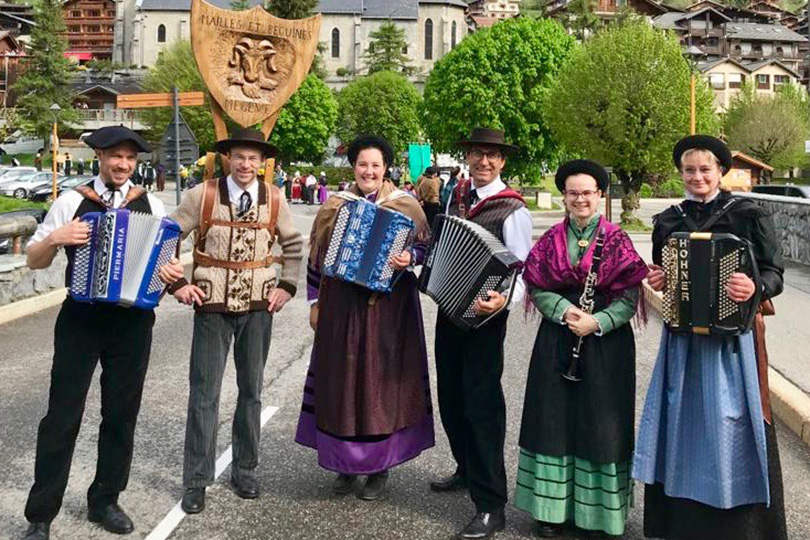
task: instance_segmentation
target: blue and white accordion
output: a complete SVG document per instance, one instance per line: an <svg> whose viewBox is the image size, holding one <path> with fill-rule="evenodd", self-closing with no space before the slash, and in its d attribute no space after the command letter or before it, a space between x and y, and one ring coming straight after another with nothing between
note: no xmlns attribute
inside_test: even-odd
<svg viewBox="0 0 810 540"><path fill-rule="evenodd" d="M400 272L395 272L389 260L393 256L398 255L412 243L414 227L413 220L401 213L379 206L364 199L346 201L338 210L322 269L324 275L359 285L376 292L386 293L391 291Z"/></svg>
<svg viewBox="0 0 810 540"><path fill-rule="evenodd" d="M81 221L88 223L91 229L90 242L76 248L68 292L74 300L91 303L101 302L152 310L157 305L164 286L158 275L159 268L169 262L175 255L181 232L179 225L171 219L120 209L103 212L93 212L82 215Z"/></svg>

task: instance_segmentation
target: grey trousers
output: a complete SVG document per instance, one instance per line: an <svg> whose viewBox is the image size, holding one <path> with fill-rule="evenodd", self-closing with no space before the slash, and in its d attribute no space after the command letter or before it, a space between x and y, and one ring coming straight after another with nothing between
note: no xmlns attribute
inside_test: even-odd
<svg viewBox="0 0 810 540"><path fill-rule="evenodd" d="M264 370L271 340L272 315L265 310L237 314L195 313L189 377L190 386L184 456L183 487L205 487L213 484L215 476L216 447L219 418L219 405L223 375L232 338L234 339L234 354L238 392L238 399L232 426L233 459L232 474L240 478L251 476L258 464L258 450L260 437L261 397Z"/></svg>

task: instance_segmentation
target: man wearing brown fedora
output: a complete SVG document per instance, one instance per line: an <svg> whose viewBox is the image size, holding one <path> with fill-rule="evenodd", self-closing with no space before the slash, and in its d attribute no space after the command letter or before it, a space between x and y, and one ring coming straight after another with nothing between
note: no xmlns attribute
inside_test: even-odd
<svg viewBox="0 0 810 540"><path fill-rule="evenodd" d="M504 310L486 324L474 330L464 330L456 326L440 312L437 319L435 349L440 416L449 440L452 453L457 465L452 476L431 483L431 489L440 492L468 489L476 508L476 515L458 535L460 539L486 539L504 528L507 493L503 446L505 438L506 414L501 378L503 367L503 344L506 334L508 310ZM531 248L532 221L521 195L508 187L499 177L508 156L518 148L506 143L502 131L484 128L475 128L468 139L458 142L465 153L472 180L460 181L449 200L446 210L448 214L476 222L498 237L515 256L524 261ZM492 314L504 306L507 298L495 291L489 291L487 301L477 300L476 309L479 313ZM525 290L520 279L513 294L511 306L520 305Z"/></svg>
<svg viewBox="0 0 810 540"><path fill-rule="evenodd" d="M195 313L190 365L190 388L184 457L183 483L186 490L182 502L182 509L190 515L204 510L206 487L214 482L219 400L224 370L232 339L238 390L238 398L233 423L233 459L230 479L235 492L240 498L251 499L260 496L260 487L254 472L258 464L263 374L271 339L272 317L295 295L304 238L295 228L286 200L276 186L258 180L258 171L267 158L275 155L276 149L266 142L262 133L251 129L239 129L230 138L217 143L216 150L229 158L230 175L202 183L189 191L172 217L180 224L184 237L197 230L192 283L185 282L181 265L176 263L163 270L162 278L173 285L169 289L180 302L194 305ZM278 240L283 254L276 258L270 249ZM273 263L281 263L280 277L276 273Z"/></svg>

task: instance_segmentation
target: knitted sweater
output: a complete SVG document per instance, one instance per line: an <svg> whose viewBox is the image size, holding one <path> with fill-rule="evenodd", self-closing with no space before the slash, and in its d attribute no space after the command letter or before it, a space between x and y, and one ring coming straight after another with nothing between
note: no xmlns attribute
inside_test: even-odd
<svg viewBox="0 0 810 540"><path fill-rule="evenodd" d="M271 242L275 233L277 242L281 247L281 274L279 278L274 267L269 265L254 269L230 269L213 266L195 265L192 282L205 292L204 305L195 307L198 311L236 313L267 309L269 295L276 286L295 295L303 249L303 236L295 228L285 197L281 196L279 200L278 220L275 231L270 231L266 228L234 227L212 224L203 240L195 239L196 248L212 259L235 262L241 262L262 260L271 255ZM219 180L213 207L212 220L265 223L269 221L268 189L266 184L259 183L258 203L242 216L237 215L237 209L230 203L226 181L224 177ZM184 238L200 227L204 184L200 184L189 191L171 217L181 225ZM182 280L171 289L175 290L183 285Z"/></svg>

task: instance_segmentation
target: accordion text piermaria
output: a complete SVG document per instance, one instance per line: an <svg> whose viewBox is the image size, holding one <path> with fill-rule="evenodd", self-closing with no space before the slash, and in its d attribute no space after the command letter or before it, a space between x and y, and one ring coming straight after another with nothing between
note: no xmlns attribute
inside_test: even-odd
<svg viewBox="0 0 810 540"><path fill-rule="evenodd" d="M663 249L662 258L667 281L663 301L663 317L669 328L674 331L690 332L706 335L739 335L751 329L761 295L761 286L758 269L750 242L731 234L695 233L672 233ZM746 273L756 283L756 292L748 302L736 303L728 297L725 287L731 275L736 272Z"/></svg>
<svg viewBox="0 0 810 540"><path fill-rule="evenodd" d="M91 212L82 216L81 220L89 224L91 229L91 237L88 243L76 249L69 289L70 296L77 301L110 303L145 309L157 307L163 285L158 276L159 268L170 261L175 254L181 231L179 225L170 219L118 209L105 212Z"/></svg>
<svg viewBox="0 0 810 540"><path fill-rule="evenodd" d="M499 291L507 297L504 309L508 306L518 274L522 268L522 263L493 234L474 222L443 214L436 217L432 240L420 278L420 290L430 296L438 305L443 314L461 328L477 328L496 315L477 315L472 308L477 298L487 299L487 291Z"/></svg>
<svg viewBox="0 0 810 540"><path fill-rule="evenodd" d="M392 256L398 255L412 243L414 227L413 221L403 214L377 205L362 199L346 201L338 210L322 268L324 275L359 285L373 291L386 293L391 291L399 274L395 272L389 261Z"/></svg>

